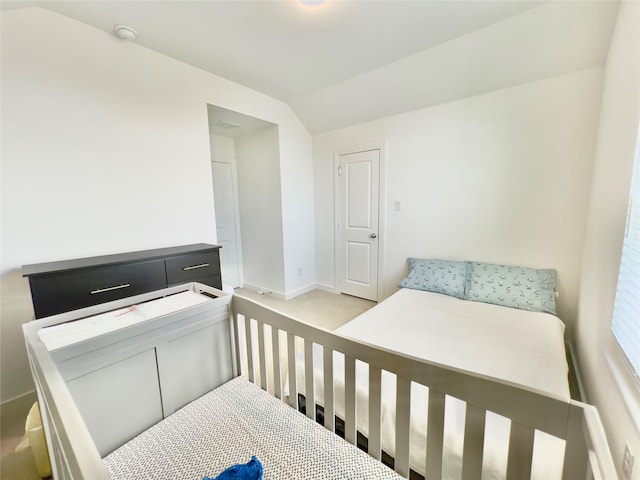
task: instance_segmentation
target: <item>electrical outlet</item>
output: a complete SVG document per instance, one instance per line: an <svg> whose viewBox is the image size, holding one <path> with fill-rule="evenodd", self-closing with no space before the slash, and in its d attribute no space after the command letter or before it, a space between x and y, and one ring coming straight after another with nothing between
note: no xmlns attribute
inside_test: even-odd
<svg viewBox="0 0 640 480"><path fill-rule="evenodd" d="M628 444L625 444L624 456L623 457L622 467L623 473L626 479L630 480L634 461L634 456L632 455Z"/></svg>

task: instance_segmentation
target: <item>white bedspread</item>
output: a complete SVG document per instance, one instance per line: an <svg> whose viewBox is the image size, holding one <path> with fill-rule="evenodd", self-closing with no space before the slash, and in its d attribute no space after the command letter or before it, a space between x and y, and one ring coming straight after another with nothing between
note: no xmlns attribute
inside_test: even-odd
<svg viewBox="0 0 640 480"><path fill-rule="evenodd" d="M439 294L407 289L402 289L383 302L338 329L339 334L442 364L510 381L565 399L570 397L567 378L568 369L564 349L564 323L552 315L463 300ZM445 427L443 479L460 479L465 409L464 402L447 396L445 411ZM495 414L488 413L482 479L504 479L510 422ZM410 467L423 475L425 470L423 462L426 443L428 388L413 384L412 391ZM544 480L560 477L565 442L537 431L532 478ZM395 376L383 371L382 384L382 448L392 456L395 451ZM368 369L358 361L356 369L357 427L364 435L368 435ZM337 415L344 418L344 357L334 352L335 409ZM314 386L317 403L323 404L322 349L314 347ZM298 388L304 392L304 376L301 357L298 362Z"/></svg>
<svg viewBox="0 0 640 480"><path fill-rule="evenodd" d="M359 340L446 365L514 382L568 399L570 397L567 376L568 372L564 346L564 324L556 317L547 313L532 312L483 303L463 300L440 294L408 289L401 289L383 302L339 328L337 332Z"/></svg>

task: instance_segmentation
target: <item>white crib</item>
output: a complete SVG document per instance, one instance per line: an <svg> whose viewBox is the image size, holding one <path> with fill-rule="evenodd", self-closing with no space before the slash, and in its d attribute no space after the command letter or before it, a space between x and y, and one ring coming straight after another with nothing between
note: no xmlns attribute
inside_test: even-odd
<svg viewBox="0 0 640 480"><path fill-rule="evenodd" d="M396 393L394 470L404 477L409 477L410 405L412 383L429 387L427 447L425 453L426 478L442 478L443 437L446 395L465 401L466 410L462 459L462 479L480 479L482 472L486 417L491 411L511 420L506 479L529 479L539 431L558 438L565 444L562 479L602 478L608 480L617 478L596 408L576 401L568 401L505 382L429 362L348 339L341 335L297 321L255 302L198 284L188 284L34 321L23 325L55 479L109 479L103 458L178 409L240 374L296 409L298 405L298 391L304 390L307 416L314 418L313 344L321 345L324 368L324 426L332 432L335 428L333 351L344 354L344 419L345 440L356 444L356 364L368 366L368 454L377 462L381 457L380 427L382 371L396 375ZM170 305L179 294L210 295L189 306L180 304L152 307L159 299ZM296 371L300 352L304 352L305 388L298 388ZM62 335L50 334L57 328L64 331Z"/></svg>

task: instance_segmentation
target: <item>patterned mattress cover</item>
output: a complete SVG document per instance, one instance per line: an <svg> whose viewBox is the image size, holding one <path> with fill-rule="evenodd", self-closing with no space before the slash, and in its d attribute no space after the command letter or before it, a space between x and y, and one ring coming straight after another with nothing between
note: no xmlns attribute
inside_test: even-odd
<svg viewBox="0 0 640 480"><path fill-rule="evenodd" d="M255 454L264 466L264 479L401 479L398 474L281 401L265 392L243 377L237 377L191 403L122 446L102 459L112 480L168 479L200 480L205 476L214 477L231 465L248 462Z"/></svg>

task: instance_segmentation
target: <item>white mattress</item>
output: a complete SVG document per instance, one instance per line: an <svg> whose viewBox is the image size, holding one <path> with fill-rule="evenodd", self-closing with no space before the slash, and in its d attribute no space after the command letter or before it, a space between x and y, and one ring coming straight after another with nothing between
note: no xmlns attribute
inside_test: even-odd
<svg viewBox="0 0 640 480"><path fill-rule="evenodd" d="M378 305L339 328L337 332L355 339L377 345L442 364L510 381L567 399L570 398L567 376L568 372L564 346L564 323L552 314L527 311L478 302L464 300L441 294L409 289L401 289Z"/></svg>
<svg viewBox="0 0 640 480"><path fill-rule="evenodd" d="M564 349L564 325L556 316L458 299L440 294L408 289L403 289L338 329L339 333L362 341L442 364L510 381L565 399L570 397L567 378L568 369ZM445 427L443 479L460 479L465 409L464 402L447 396L445 411ZM505 418L489 413L487 419L483 472L483 480L504 478L510 423ZM426 443L428 388L413 384L412 391L410 467L423 475L425 469L423 462ZM565 442L537 431L532 478L544 480L560 477ZM395 376L383 370L382 385L382 448L392 456L395 451ZM356 368L357 427L363 434L368 435L368 372L365 365L358 362ZM334 352L335 409L338 416L344 415L344 356ZM314 347L314 380L316 400L320 405L323 401L322 349ZM303 358L298 358L298 388L304 392Z"/></svg>
<svg viewBox="0 0 640 480"><path fill-rule="evenodd" d="M37 334L47 349L51 351L137 324L184 309L212 301L211 297L192 291L185 291L176 294L167 296L143 303L111 311L74 321L55 325L38 330Z"/></svg>
<svg viewBox="0 0 640 480"><path fill-rule="evenodd" d="M255 454L263 464L265 480L336 479L398 479L402 478L390 469L242 377L238 377L198 399L136 437L104 458L106 469L113 480L200 480L205 476L214 477L231 465L248 462Z"/></svg>

